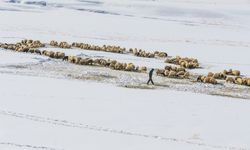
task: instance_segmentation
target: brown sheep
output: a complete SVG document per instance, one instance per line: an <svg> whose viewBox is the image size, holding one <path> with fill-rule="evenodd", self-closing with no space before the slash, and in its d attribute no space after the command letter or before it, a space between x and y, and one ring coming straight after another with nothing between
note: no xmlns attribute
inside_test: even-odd
<svg viewBox="0 0 250 150"><path fill-rule="evenodd" d="M165 70L163 69L157 69L156 72L157 75L162 76L164 75Z"/></svg>
<svg viewBox="0 0 250 150"><path fill-rule="evenodd" d="M140 72L146 72L147 71L147 67L145 66L141 66L143 67L139 67L138 70Z"/></svg>
<svg viewBox="0 0 250 150"><path fill-rule="evenodd" d="M134 64L130 63L126 66L125 70L128 71L134 71L135 69L135 68Z"/></svg>
<svg viewBox="0 0 250 150"><path fill-rule="evenodd" d="M53 40L51 42L50 40L50 45L53 46L58 47L58 42Z"/></svg>
<svg viewBox="0 0 250 150"><path fill-rule="evenodd" d="M63 59L65 57L65 53L61 52L56 52L54 56L54 58L59 59Z"/></svg>
<svg viewBox="0 0 250 150"><path fill-rule="evenodd" d="M203 82L204 78L204 76L200 75L199 75L196 80L196 81L201 82Z"/></svg>
<svg viewBox="0 0 250 150"><path fill-rule="evenodd" d="M209 83L213 84L217 84L217 83L216 79L212 77L212 79L211 77Z"/></svg>
<svg viewBox="0 0 250 150"><path fill-rule="evenodd" d="M177 76L182 76L186 73L183 71L179 71L178 73L177 71Z"/></svg>
<svg viewBox="0 0 250 150"><path fill-rule="evenodd" d="M250 86L250 79L247 79L247 85Z"/></svg>
<svg viewBox="0 0 250 150"><path fill-rule="evenodd" d="M214 75L214 73L210 72L209 72L207 76L209 77L213 77Z"/></svg>
<svg viewBox="0 0 250 150"><path fill-rule="evenodd" d="M235 83L235 79L232 77L227 77L226 80L226 82L233 83Z"/></svg>
<svg viewBox="0 0 250 150"><path fill-rule="evenodd" d="M235 79L235 83L241 85L243 84L243 79L240 77L236 77Z"/></svg>
<svg viewBox="0 0 250 150"><path fill-rule="evenodd" d="M169 70L165 70L164 73L165 76L168 76L170 71Z"/></svg>
<svg viewBox="0 0 250 150"><path fill-rule="evenodd" d="M175 78L177 74L175 71L170 71L168 75L168 77L173 78Z"/></svg>
<svg viewBox="0 0 250 150"><path fill-rule="evenodd" d="M238 70L233 70L232 73L232 75L236 76L240 76L240 71Z"/></svg>

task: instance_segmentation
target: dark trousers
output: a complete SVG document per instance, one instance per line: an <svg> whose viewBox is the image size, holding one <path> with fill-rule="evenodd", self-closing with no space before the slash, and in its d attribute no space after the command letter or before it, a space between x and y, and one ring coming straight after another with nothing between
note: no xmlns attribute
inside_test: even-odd
<svg viewBox="0 0 250 150"><path fill-rule="evenodd" d="M153 78L149 78L148 82L146 83L149 84L151 82L154 86L154 83L152 79Z"/></svg>

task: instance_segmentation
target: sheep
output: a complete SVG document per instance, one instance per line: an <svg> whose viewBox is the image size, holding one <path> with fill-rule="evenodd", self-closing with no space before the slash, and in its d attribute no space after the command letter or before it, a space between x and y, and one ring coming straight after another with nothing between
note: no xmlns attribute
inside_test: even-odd
<svg viewBox="0 0 250 150"><path fill-rule="evenodd" d="M154 52L154 54L159 57L167 57L168 55L168 54L164 52L160 52L156 54Z"/></svg>
<svg viewBox="0 0 250 150"><path fill-rule="evenodd" d="M209 77L213 77L214 75L214 73L210 72L209 72L207 76Z"/></svg>
<svg viewBox="0 0 250 150"><path fill-rule="evenodd" d="M147 71L147 67L146 66L142 66L137 69L135 70L138 70L140 72L146 72Z"/></svg>
<svg viewBox="0 0 250 150"><path fill-rule="evenodd" d="M165 70L164 72L164 76L169 76L169 72L171 72L169 70Z"/></svg>
<svg viewBox="0 0 250 150"><path fill-rule="evenodd" d="M65 53L61 52L57 52L54 54L54 58L59 59L63 59L65 57Z"/></svg>
<svg viewBox="0 0 250 150"><path fill-rule="evenodd" d="M117 62L114 67L115 70L122 70L123 66L123 64L118 62Z"/></svg>
<svg viewBox="0 0 250 150"><path fill-rule="evenodd" d="M44 50L42 53L42 54L51 58L54 58L54 54L56 54L52 51L50 51Z"/></svg>
<svg viewBox="0 0 250 150"><path fill-rule="evenodd" d="M37 49L35 49L34 53L41 55L41 51Z"/></svg>
<svg viewBox="0 0 250 150"><path fill-rule="evenodd" d="M204 76L200 75L199 77L198 75L197 81L200 82L204 83L217 84L218 83L216 79L212 77Z"/></svg>
<svg viewBox="0 0 250 150"><path fill-rule="evenodd" d="M232 75L236 76L240 76L240 71L238 70L233 70L232 73Z"/></svg>
<svg viewBox="0 0 250 150"><path fill-rule="evenodd" d="M202 81L205 83L217 84L217 82L215 78L211 77L207 77Z"/></svg>
<svg viewBox="0 0 250 150"><path fill-rule="evenodd" d="M66 42L60 42L58 46L61 48L66 48L67 49L71 48L71 45Z"/></svg>
<svg viewBox="0 0 250 150"><path fill-rule="evenodd" d="M235 79L235 83L239 85L243 85L243 79L240 77L236 77Z"/></svg>
<svg viewBox="0 0 250 150"><path fill-rule="evenodd" d="M162 76L164 75L165 70L163 69L157 69L156 72L157 75Z"/></svg>
<svg viewBox="0 0 250 150"><path fill-rule="evenodd" d="M223 73L222 72L218 73L209 72L207 76L208 77L212 77L216 79L224 79L222 80L226 79L227 76Z"/></svg>
<svg viewBox="0 0 250 150"><path fill-rule="evenodd" d="M189 72L185 72L183 77L185 78L189 78L190 74Z"/></svg>
<svg viewBox="0 0 250 150"><path fill-rule="evenodd" d="M90 58L86 58L84 59L79 59L79 60L78 64L83 65L92 65L94 61L94 60Z"/></svg>
<svg viewBox="0 0 250 150"><path fill-rule="evenodd" d="M125 71L134 71L135 69L135 65L131 63L130 62L127 66L126 64Z"/></svg>
<svg viewBox="0 0 250 150"><path fill-rule="evenodd" d="M50 40L50 45L53 46L58 47L58 42L53 40L51 42Z"/></svg>
<svg viewBox="0 0 250 150"><path fill-rule="evenodd" d="M178 75L177 74L176 72L171 70L168 75L168 77L173 78L174 78Z"/></svg>
<svg viewBox="0 0 250 150"><path fill-rule="evenodd" d="M209 83L213 84L217 84L217 80L216 79L212 77L212 79L211 77Z"/></svg>
<svg viewBox="0 0 250 150"><path fill-rule="evenodd" d="M247 81L247 85L250 86L250 78L248 78Z"/></svg>
<svg viewBox="0 0 250 150"><path fill-rule="evenodd" d="M226 82L233 83L235 83L235 79L232 77L227 77L226 80Z"/></svg>
<svg viewBox="0 0 250 150"><path fill-rule="evenodd" d="M182 58L179 56L174 57L176 58L167 59L166 58L165 63L169 63L179 65L185 68L187 68L191 69L199 67L199 64L197 59L191 58Z"/></svg>
<svg viewBox="0 0 250 150"><path fill-rule="evenodd" d="M177 76L182 76L186 73L183 71L179 71L178 73L177 71Z"/></svg>
<svg viewBox="0 0 250 150"><path fill-rule="evenodd" d="M63 61L68 61L69 56L68 58L68 56L64 56L63 59Z"/></svg>
<svg viewBox="0 0 250 150"><path fill-rule="evenodd" d="M68 56L68 59L67 59L69 62L74 63L75 61L75 56Z"/></svg>
<svg viewBox="0 0 250 150"><path fill-rule="evenodd" d="M223 71L224 74L229 75L236 76L240 76L240 71L239 70L235 70L229 69L228 71L226 70Z"/></svg>

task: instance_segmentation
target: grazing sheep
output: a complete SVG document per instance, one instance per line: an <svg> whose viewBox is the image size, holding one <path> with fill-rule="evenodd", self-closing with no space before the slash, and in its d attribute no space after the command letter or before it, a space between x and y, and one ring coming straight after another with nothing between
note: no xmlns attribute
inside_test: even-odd
<svg viewBox="0 0 250 150"><path fill-rule="evenodd" d="M63 61L68 61L69 56L68 58L68 56L64 56L63 59Z"/></svg>
<svg viewBox="0 0 250 150"><path fill-rule="evenodd" d="M211 77L209 83L213 84L217 84L217 82L215 78Z"/></svg>
<svg viewBox="0 0 250 150"><path fill-rule="evenodd" d="M243 83L243 79L240 77L236 77L235 79L235 83L239 85L242 85Z"/></svg>
<svg viewBox="0 0 250 150"><path fill-rule="evenodd" d="M184 78L189 78L190 74L189 72L185 72L184 74Z"/></svg>
<svg viewBox="0 0 250 150"><path fill-rule="evenodd" d="M214 75L214 73L210 72L209 72L207 76L209 77L213 77Z"/></svg>
<svg viewBox="0 0 250 150"><path fill-rule="evenodd" d="M169 70L165 70L164 72L164 76L169 76L169 72L171 72Z"/></svg>
<svg viewBox="0 0 250 150"><path fill-rule="evenodd" d="M71 45L66 42L60 42L58 46L61 48L66 48L67 49L71 48Z"/></svg>
<svg viewBox="0 0 250 150"><path fill-rule="evenodd" d="M168 55L168 54L164 52L160 52L156 55L159 57L167 57Z"/></svg>
<svg viewBox="0 0 250 150"><path fill-rule="evenodd" d="M250 79L247 79L247 85L250 86Z"/></svg>
<svg viewBox="0 0 250 150"><path fill-rule="evenodd" d="M140 72L146 72L147 71L147 67L145 66L141 66L143 67L139 67L139 68L135 70L138 70Z"/></svg>
<svg viewBox="0 0 250 150"><path fill-rule="evenodd" d="M156 72L156 74L160 76L164 76L164 74L165 70L163 69L157 69Z"/></svg>
<svg viewBox="0 0 250 150"><path fill-rule="evenodd" d="M240 71L238 70L233 70L232 73L232 75L236 76L240 76Z"/></svg>
<svg viewBox="0 0 250 150"><path fill-rule="evenodd" d="M173 78L174 78L178 75L177 74L176 72L171 70L168 75L168 77Z"/></svg>
<svg viewBox="0 0 250 150"><path fill-rule="evenodd" d="M204 76L200 75L199 77L198 75L197 81L200 82L213 84L217 84L218 83L215 78L211 77Z"/></svg>
<svg viewBox="0 0 250 150"><path fill-rule="evenodd" d="M233 83L235 83L235 79L232 77L227 77L226 80L226 82Z"/></svg>
<svg viewBox="0 0 250 150"><path fill-rule="evenodd" d="M165 63L169 63L179 65L185 68L187 68L191 69L199 67L199 65L198 60L193 58L189 58L185 57L186 58L182 58L179 56L174 57L176 58L166 59Z"/></svg>
<svg viewBox="0 0 250 150"><path fill-rule="evenodd" d="M171 70L173 68L170 66L165 66L165 70Z"/></svg>
<svg viewBox="0 0 250 150"><path fill-rule="evenodd" d="M214 73L214 75L212 77L216 79L220 79L220 73Z"/></svg>
<svg viewBox="0 0 250 150"><path fill-rule="evenodd" d="M199 82L203 82L206 77L206 76L199 75L197 78L198 83Z"/></svg>
<svg viewBox="0 0 250 150"><path fill-rule="evenodd" d="M65 57L65 53L61 52L57 52L54 54L54 58L59 59L63 59Z"/></svg>
<svg viewBox="0 0 250 150"><path fill-rule="evenodd" d="M177 71L177 76L182 76L186 73L183 71L179 71L178 73Z"/></svg>
<svg viewBox="0 0 250 150"><path fill-rule="evenodd" d="M229 75L236 76L240 76L240 71L239 70L235 70L229 69L228 71L226 70L223 71L224 74Z"/></svg>
<svg viewBox="0 0 250 150"><path fill-rule="evenodd" d="M50 40L50 45L53 46L58 47L58 42L53 40L51 42Z"/></svg>
<svg viewBox="0 0 250 150"><path fill-rule="evenodd" d="M186 72L185 68L179 67L179 69L178 67L176 71L179 72L181 71Z"/></svg>
<svg viewBox="0 0 250 150"><path fill-rule="evenodd" d="M76 62L75 61L75 56L68 56L68 61L72 63Z"/></svg>
<svg viewBox="0 0 250 150"><path fill-rule="evenodd" d="M126 71L134 71L135 69L135 65L131 63L129 63L125 68Z"/></svg>

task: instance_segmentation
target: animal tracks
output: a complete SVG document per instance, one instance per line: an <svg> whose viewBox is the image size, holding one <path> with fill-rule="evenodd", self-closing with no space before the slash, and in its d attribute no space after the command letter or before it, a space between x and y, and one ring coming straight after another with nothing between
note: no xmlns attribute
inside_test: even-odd
<svg viewBox="0 0 250 150"><path fill-rule="evenodd" d="M22 149L24 149L22 148L28 149L26 148L31 149L46 150L62 150L64 149L59 149L43 146L38 146L30 145L20 144L9 142L0 142L0 145L5 145L14 147L18 147Z"/></svg>
<svg viewBox="0 0 250 150"><path fill-rule="evenodd" d="M104 132L129 136L133 136L138 137L147 138L155 140L159 140L167 142L173 142L193 145L200 146L217 149L236 150L249 150L245 148L235 147L225 146L206 144L206 143L191 141L183 139L179 139L175 138L158 136L159 135L153 135L128 131L102 127L98 126L95 126L87 124L73 122L65 120L62 120L45 117L38 116L27 114L20 113L9 111L4 110L0 110L0 115L2 115L14 117L38 122L51 124L55 125L68 127L75 128L91 130L99 132ZM36 149L41 149L58 150L53 148L45 147L41 147L26 145L22 145L11 143L0 143L1 144L16 146L21 147L30 147Z"/></svg>

